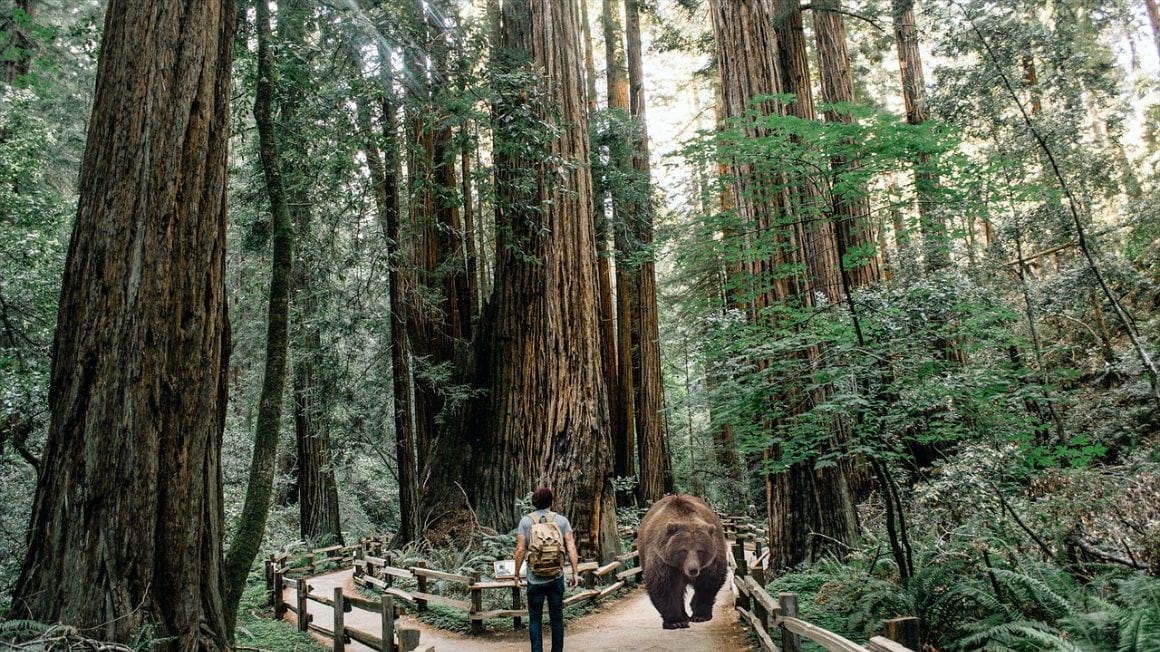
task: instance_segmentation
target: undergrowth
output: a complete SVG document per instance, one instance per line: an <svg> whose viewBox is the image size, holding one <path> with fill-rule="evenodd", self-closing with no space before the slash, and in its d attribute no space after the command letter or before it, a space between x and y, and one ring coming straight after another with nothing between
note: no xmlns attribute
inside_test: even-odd
<svg viewBox="0 0 1160 652"><path fill-rule="evenodd" d="M1108 650L1118 652L1155 652L1160 650L1160 579L1127 568L1108 566L1087 569L1091 575L1080 578L1068 570L1007 547L998 541L955 539L948 541L916 541L915 574L903 584L892 560L880 557L880 547L872 540L845 560L826 559L777 578L768 584L769 593L797 592L802 619L857 641L876 635L886 620L902 616L918 616L923 642L939 650L1000 650L1020 652Z"/></svg>

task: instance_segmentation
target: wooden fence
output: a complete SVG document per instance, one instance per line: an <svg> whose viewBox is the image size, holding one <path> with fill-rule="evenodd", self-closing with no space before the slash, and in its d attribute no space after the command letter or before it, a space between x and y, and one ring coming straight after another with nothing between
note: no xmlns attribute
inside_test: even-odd
<svg viewBox="0 0 1160 652"><path fill-rule="evenodd" d="M736 608L743 622L753 631L763 652L778 652L779 648L774 642L772 633L780 629L781 649L787 652L800 652L802 638L808 639L831 652L912 652L919 647L917 618L899 618L886 623L886 636L875 636L864 646L798 618L797 593L781 593L775 600L764 588L769 559L769 552L762 528L742 519L724 518L726 534L730 542L729 561L736 593Z"/></svg>
<svg viewBox="0 0 1160 652"><path fill-rule="evenodd" d="M315 632L332 640L334 652L342 652L352 639L381 652L426 652L434 648L420 646L418 629L398 628L399 602L405 602L419 612L431 605L440 605L464 612L470 621L472 634L482 634L486 620L512 618L514 628L520 628L528 615L524 602L523 587L513 579L485 579L480 572L461 574L429 568L427 562L419 561L409 566L395 565L396 553L386 550L382 539L365 539L352 546L332 546L295 555L281 553L266 560L266 581L276 619L282 619L288 611L295 613L299 630ZM565 606L586 601L593 603L603 600L636 579L641 571L638 552L634 551L619 556L604 566L594 561L583 562L576 568L585 588L564 600ZM361 587L374 587L382 593L378 600L372 600L359 595L349 595L337 586L332 596L316 595L309 583L310 575L329 566L335 570L352 567L354 585ZM353 608L380 614L380 631L368 632L345 624L345 617ZM333 628L327 628L314 623L308 608L310 601L333 609ZM510 595L511 608L484 610L484 592L501 591ZM466 594L467 600L435 592L436 581L458 586L460 594ZM283 595L287 589L292 590L295 598L288 602ZM564 572L570 576L570 565Z"/></svg>
<svg viewBox="0 0 1160 652"><path fill-rule="evenodd" d="M382 556L366 555L353 561L355 585L375 587L387 595L412 603L419 612L425 610L430 603L466 612L470 620L472 633L482 633L485 620L512 618L514 628L520 628L528 614L524 604L523 588L513 579L484 579L479 571L465 575L430 569L422 560L408 567L396 566L391 552ZM608 564L602 565L594 561L582 562L577 569L583 584L583 590L565 599L565 606L585 601L597 602L616 592L639 575L641 568L635 564L639 554L634 551L619 556ZM510 595L511 608L484 610L484 592L501 591ZM437 594L432 591L433 579L459 586L469 599L465 600ZM395 585L400 581L414 582L415 589L403 589ZM571 566L565 568L566 577L571 575Z"/></svg>

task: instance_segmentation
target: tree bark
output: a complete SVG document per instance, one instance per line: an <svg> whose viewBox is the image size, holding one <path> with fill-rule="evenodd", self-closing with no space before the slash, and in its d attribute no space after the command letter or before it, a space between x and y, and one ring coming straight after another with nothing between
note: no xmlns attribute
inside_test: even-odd
<svg viewBox="0 0 1160 652"><path fill-rule="evenodd" d="M607 102L608 108L621 108L627 111L630 106L628 72L625 56L619 7L615 0L602 0L602 29L605 43L606 65Z"/></svg>
<svg viewBox="0 0 1160 652"><path fill-rule="evenodd" d="M408 174L411 192L402 244L416 272L415 289L404 298L409 301L408 334L411 345L416 454L421 492L419 520L424 531L433 531L445 517L467 511L462 491L456 484L462 477L467 460L460 405L447 401L451 387L468 382L468 363L461 354L472 335L472 292L469 282L455 168L456 154L448 113L450 34L446 23L436 17L448 15L447 3L414 2L414 11L421 42L428 45L421 51L409 51L405 59L408 72L407 131L409 150Z"/></svg>
<svg viewBox="0 0 1160 652"><path fill-rule="evenodd" d="M638 0L625 0L625 20L630 96L630 112L634 119L633 190L631 194L634 201L627 219L632 223L634 245L633 258L638 261L629 281L635 283L632 336L637 354L634 377L636 384L634 390L637 443L640 466L639 496L644 501L656 501L674 488L667 455L663 386L660 352L656 276L652 248L654 236L650 156L647 128L639 9Z"/></svg>
<svg viewBox="0 0 1160 652"><path fill-rule="evenodd" d="M384 48L380 48L380 107L381 150L371 124L369 109L362 111L361 125L380 226L382 230L389 266L388 278L390 309L390 350L393 402L393 420L399 496L400 523L395 543L399 545L415 541L419 535L418 509L419 495L412 402L412 381L410 343L407 331L406 272L407 267L400 250L401 237L399 184L400 162L397 116L398 107L389 63L390 53Z"/></svg>
<svg viewBox="0 0 1160 652"><path fill-rule="evenodd" d="M292 385L297 462L295 480L300 519L299 526L301 537L312 542L343 543L330 438L331 384L320 378L320 362L325 355L321 342L314 272L318 252L306 250L312 239L313 221L310 198L311 184L314 176L305 163L312 159L305 133L308 128L298 117L299 107L307 101L305 91L310 80L309 62L311 50L304 41L304 23L310 10L302 0L283 0L278 24L280 44L292 50L303 53L284 65L292 80L281 94L276 140L280 144L279 163L283 171L288 207L295 234L294 249L297 253L290 282L294 329L291 345L295 352L292 364Z"/></svg>
<svg viewBox="0 0 1160 652"><path fill-rule="evenodd" d="M615 271L615 354L613 358L617 367L613 382L607 383L612 427L615 475L622 477L636 476L636 407L635 402L636 372L633 330L637 285L629 267L626 253L632 249L631 234L627 227L625 216L628 210L622 188L614 188L610 194L614 222L612 226L616 260ZM614 0L602 0L602 24L605 42L607 98L609 110L630 111L629 86L619 10L620 5ZM611 153L619 159L614 162L627 176L633 163L618 150ZM605 218L602 222L606 244L609 222ZM605 212L602 204L598 208L602 216Z"/></svg>
<svg viewBox="0 0 1160 652"><path fill-rule="evenodd" d="M0 54L2 61L4 81L8 84L16 84L30 72L32 56L35 43L29 35L36 9L36 0L15 0L12 8L4 18L5 32L2 36L7 47Z"/></svg>
<svg viewBox="0 0 1160 652"><path fill-rule="evenodd" d="M764 239L764 248L774 250L767 258L746 261L738 274L750 277L757 290L746 304L751 319L765 319L765 308L791 301L808 308L814 303L807 278L778 271L788 266L804 264L805 235L797 220L786 220L787 199L777 188L785 187L785 181L744 161L728 161L733 180L731 197L738 217L738 231ZM843 473L814 474L810 460L795 464L781 473L765 476L764 486L770 529L771 562L776 567L787 567L814 556L818 541L810 541L813 532L848 543L856 533L847 526L857 522ZM738 119L754 108L753 99L782 92L775 57L777 41L773 32L774 17L770 15L770 4L757 0L712 0L710 4L717 46L717 60L721 76L724 118ZM806 398L793 392L783 398L791 414L808 409ZM783 106L768 100L755 106L765 113L783 113ZM747 128L754 139L766 136L764 128L756 124ZM767 459L775 459L781 453L776 449L765 450ZM811 366L818 354L814 350L807 352ZM769 361L758 361L758 367L766 367Z"/></svg>
<svg viewBox="0 0 1160 652"><path fill-rule="evenodd" d="M851 289L863 287L879 281L883 275L880 257L874 252L875 240L870 217L870 209L864 189L860 189L861 197L840 197L833 194L831 202L837 232L836 239L840 249L853 254L842 257L841 264ZM840 0L830 0L829 4L815 4L813 18L819 74L821 82L822 102L826 104L855 103L855 96L846 35ZM858 161L840 155L831 157L831 172L835 177L857 171ZM848 113L829 109L823 114L827 122L853 123L853 117Z"/></svg>
<svg viewBox="0 0 1160 652"><path fill-rule="evenodd" d="M237 610L249 571L258 553L265 531L271 496L286 377L288 334L288 312L290 277L292 272L294 235L279 158L273 110L275 64L270 48L272 38L267 0L256 2L256 29L258 46L254 112L259 138L259 151L273 223L272 271L269 298L265 365L252 456L243 508L226 561L226 615L232 632Z"/></svg>
<svg viewBox="0 0 1160 652"><path fill-rule="evenodd" d="M226 406L229 335L224 282L230 85L234 22L234 3L176 0L142 3L113 0L108 4L97 74L97 87L80 174L78 210L66 263L54 346L49 397L51 420L29 528L28 551L15 589L13 616L70 624L103 639L128 643L145 625L153 624L169 650L221 650L227 648L228 626L222 595L223 500L220 458Z"/></svg>
<svg viewBox="0 0 1160 652"><path fill-rule="evenodd" d="M1160 55L1160 11L1155 0L1144 0L1152 30L1155 44L1157 51L1159 57Z"/></svg>
<svg viewBox="0 0 1160 652"><path fill-rule="evenodd" d="M804 253L813 291L822 293L830 301L839 300L842 295L836 244L829 214L829 207L824 205L823 194L815 179L808 174L790 182L794 197L795 213L802 224ZM774 26L777 42L783 93L794 94L794 100L786 106L787 114L812 121L817 119L810 74L808 50L806 46L800 0L774 0L776 9Z"/></svg>
<svg viewBox="0 0 1160 652"><path fill-rule="evenodd" d="M926 90L917 30L914 15L914 0L892 0L893 23L900 66L902 89L907 123L919 126L927 121L928 114ZM922 154L915 159L915 183L918 202L926 271L931 274L951 265L946 225L935 197L940 182L937 173L931 171L930 155Z"/></svg>
<svg viewBox="0 0 1160 652"><path fill-rule="evenodd" d="M513 0L504 3L498 64L500 101L494 106L498 243L495 286L487 336L479 352L484 385L491 391L478 403L480 430L469 482L479 518L484 524L508 530L520 516L515 500L543 481L554 487L557 508L571 518L580 539L602 556L613 554L617 546L613 497L606 482L613 469L607 403L599 358L598 286L582 61L579 50L580 20L572 0ZM555 124L555 131L546 133L540 125L546 120Z"/></svg>

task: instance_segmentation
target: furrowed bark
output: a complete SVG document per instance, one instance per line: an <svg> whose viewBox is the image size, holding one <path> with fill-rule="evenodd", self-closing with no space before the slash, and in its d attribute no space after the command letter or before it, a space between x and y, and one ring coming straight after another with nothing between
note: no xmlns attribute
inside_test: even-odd
<svg viewBox="0 0 1160 652"><path fill-rule="evenodd" d="M15 587L12 616L68 624L106 640L129 643L144 626L152 624L168 650L223 650L228 640L221 541L224 535L221 463L230 343L224 286L230 86L235 19L232 1L171 0L143 3L114 0L108 3L97 73L97 85L80 174L77 213L65 266L53 351L49 398L51 417L28 533L28 552Z"/></svg>
<svg viewBox="0 0 1160 652"><path fill-rule="evenodd" d="M625 26L628 60L630 109L635 125L633 149L634 189L631 195L634 200L626 219L630 221L633 232L635 267L628 282L634 283L632 322L632 339L637 355L634 371L636 430L640 463L638 494L643 501L656 501L672 490L672 476L665 471L669 466L666 444L666 427L659 339L659 324L655 264L651 250L654 237L650 155L647 128L639 8L637 0L625 0Z"/></svg>
<svg viewBox="0 0 1160 652"><path fill-rule="evenodd" d="M499 235L494 293L486 338L479 350L482 379L491 392L480 401L474 423L481 423L469 483L481 523L508 530L520 517L515 500L543 481L556 491L556 507L572 519L579 537L604 557L616 549L615 513L608 478L612 470L609 418L599 355L598 288L583 72L579 48L580 20L572 0L513 0L503 5L500 46L497 56L502 101L496 104L497 231ZM555 122L559 131L546 135L536 123L545 119Z"/></svg>

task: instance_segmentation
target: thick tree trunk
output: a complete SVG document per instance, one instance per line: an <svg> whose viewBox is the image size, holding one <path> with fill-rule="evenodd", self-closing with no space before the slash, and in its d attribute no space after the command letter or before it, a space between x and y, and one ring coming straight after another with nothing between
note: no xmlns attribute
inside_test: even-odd
<svg viewBox="0 0 1160 652"><path fill-rule="evenodd" d="M796 180L790 179L796 215L801 223L805 258L813 291L822 293L829 301L839 300L842 294L836 245L832 226L829 221L829 209L815 178L806 175ZM774 25L777 41L782 87L782 93L794 94L794 100L786 106L787 114L806 120L817 120L814 102L800 0L774 0L776 8Z"/></svg>
<svg viewBox="0 0 1160 652"><path fill-rule="evenodd" d="M788 201L779 192L768 189L784 187L785 179L775 178L747 163L734 161L730 165L734 179L732 196L739 219L738 232L755 234L765 240L764 247L775 251L767 258L748 261L739 273L751 277L756 287L762 288L748 304L750 317L765 319L764 308L792 301L808 307L813 303L808 281L798 275L786 276L780 269L804 263L804 231L783 214ZM786 567L812 557L818 542L811 532L848 542L857 534L846 526L856 520L843 473L815 474L810 460L793 465L784 472L766 476L764 485L770 528L771 563L776 567ZM757 96L781 93L774 54L776 41L769 4L755 0L712 0L711 6L721 80L724 116L729 119L744 116ZM809 407L805 396L787 395L784 403L801 411ZM783 108L769 101L757 107L768 113L782 112ZM761 126L750 127L753 138L765 135ZM775 448L765 451L766 458L776 458L780 453ZM812 365L818 352L806 352Z"/></svg>
<svg viewBox="0 0 1160 652"><path fill-rule="evenodd" d="M69 624L100 638L128 643L149 623L161 637L172 637L165 650L225 650L229 633L223 597L223 507L220 456L225 414L229 342L224 281L230 80L235 20L233 2L166 0L148 3L113 0L108 4L97 74L98 82L81 170L77 216L66 262L53 354L49 401L52 416L29 528L28 551L15 590L12 616Z"/></svg>
<svg viewBox="0 0 1160 652"><path fill-rule="evenodd" d="M514 526L520 515L515 501L542 481L554 487L558 509L572 519L579 537L604 556L616 550L615 512L607 480L613 469L607 403L599 358L598 286L582 61L579 49L580 20L572 0L513 0L504 3L498 65L503 102L496 104L495 139L498 243L495 287L487 336L480 349L482 377L490 391L478 404L479 439L469 481L479 517L483 524L506 530ZM557 131L545 134L540 121L554 121ZM544 76L529 89L527 74Z"/></svg>
<svg viewBox="0 0 1160 652"><path fill-rule="evenodd" d="M258 553L265 531L271 496L286 377L289 288L292 270L294 234L279 160L273 109L275 63L271 51L271 28L267 0L256 2L256 27L258 46L254 114L259 136L259 151L273 223L272 272L269 299L265 365L252 455L244 505L226 561L226 615L232 633L237 610L249 571Z"/></svg>
<svg viewBox="0 0 1160 652"><path fill-rule="evenodd" d="M592 33L587 0L580 0L581 21L584 56L584 63L588 111L590 115L597 110L598 104Z"/></svg>
<svg viewBox="0 0 1160 652"><path fill-rule="evenodd" d="M655 263L651 252L654 236L649 143L647 131L639 8L637 0L625 0L625 21L630 93L630 109L636 128L632 163L634 171L633 204L627 217L632 226L634 245L633 258L640 260L629 282L635 282L632 337L637 354L634 372L636 428L640 466L639 497L645 501L659 500L673 485L667 453L662 372L661 368Z"/></svg>
<svg viewBox="0 0 1160 652"><path fill-rule="evenodd" d="M841 263L850 289L866 286L881 279L881 258L874 252L875 240L870 217L870 208L865 197L841 197L834 195L831 202L837 233L836 238L840 250L846 252ZM841 0L830 0L829 4L814 3L813 19L819 74L821 82L821 99L825 104L854 103L855 97L844 21L841 14L827 9L841 10ZM851 173L857 169L858 162L842 156L832 156L831 171L834 176ZM827 122L851 123L853 119L849 114L830 109L824 113Z"/></svg>
<svg viewBox="0 0 1160 652"><path fill-rule="evenodd" d="M892 0L893 23L900 66L902 89L907 123L920 126L927 120L928 112L925 82L914 15L914 0ZM937 201L934 196L939 186L938 175L930 170L931 165L929 155L921 154L915 162L915 184L918 201L926 271L935 272L950 266L949 245L946 226Z"/></svg>
<svg viewBox="0 0 1160 652"><path fill-rule="evenodd" d="M414 292L405 297L412 303L407 327L412 350L416 447L421 495L419 518L424 530L432 530L446 517L466 511L462 489L456 486L462 477L467 460L460 407L448 403L449 387L466 383L468 362L462 358L463 342L472 339L472 291L469 284L455 168L456 152L447 111L449 45L450 31L436 16L448 16L447 3L414 3L423 43L429 43L426 53L409 52L407 67L409 73L408 96L409 185L408 222L404 228L404 251L410 251L417 276Z"/></svg>

